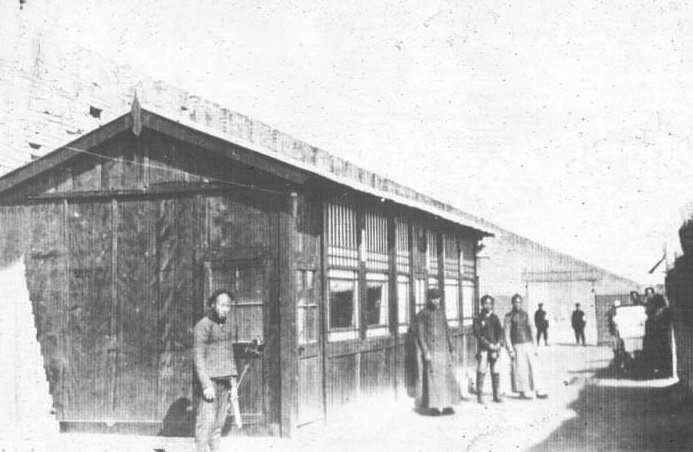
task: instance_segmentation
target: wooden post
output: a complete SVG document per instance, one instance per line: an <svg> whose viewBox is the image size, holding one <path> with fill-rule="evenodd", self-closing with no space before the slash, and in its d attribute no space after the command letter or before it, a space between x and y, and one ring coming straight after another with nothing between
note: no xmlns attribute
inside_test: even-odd
<svg viewBox="0 0 693 452"><path fill-rule="evenodd" d="M399 346L400 342L399 337L399 319L401 314L398 311L398 296L397 273L397 253L396 226L395 217L391 212L387 212L387 234L388 258L389 266L388 271L389 275L389 312L391 313L389 325L390 329L390 333L394 338L394 348L389 349L393 352L394 357L390 371L391 379L391 386L393 387L395 398L398 394L398 385L397 370L399 367Z"/></svg>
<svg viewBox="0 0 693 452"><path fill-rule="evenodd" d="M357 231L358 263L358 272L357 276L359 289L358 292L358 328L360 339L365 339L367 334L366 315L367 282L366 279L366 254L365 231L365 211L361 205L355 204L356 213ZM357 374L357 381L359 376Z"/></svg>
<svg viewBox="0 0 693 452"><path fill-rule="evenodd" d="M278 252L279 292L279 350L280 372L280 411L281 435L285 437L291 437L295 430L298 413L298 357L296 332L295 264L294 259L293 240L296 221L294 214L296 212L297 194L292 192L288 201L283 203L279 211Z"/></svg>
<svg viewBox="0 0 693 452"><path fill-rule="evenodd" d="M445 280L444 263L445 255L444 251L443 234L439 232L436 233L437 261L437 266L438 288L443 294L445 294ZM444 295L442 303L442 307L445 312L447 301L445 295Z"/></svg>
<svg viewBox="0 0 693 452"><path fill-rule="evenodd" d="M320 196L319 200L321 207L321 232L320 245L321 259L320 270L322 297L318 300L319 304L319 317L320 321L319 326L321 334L319 340L319 346L321 350L321 357L319 365L322 367L322 378L321 382L322 388L323 417L325 426L327 422L327 363L328 359L327 354L328 326L329 319L328 318L327 306L329 302L329 283L327 275L328 261L327 245L328 239L328 208L326 199Z"/></svg>
<svg viewBox="0 0 693 452"><path fill-rule="evenodd" d="M118 369L119 356L122 350L122 336L121 332L122 322L120 318L120 312L118 300L117 280L118 276L118 233L119 219L118 200L112 197L110 204L111 222L111 285L110 289L111 299L111 318L110 333L115 348L111 362L112 368L112 379L111 383L112 397L111 406L112 412L115 412L118 398L117 388L118 382L118 377L117 373Z"/></svg>

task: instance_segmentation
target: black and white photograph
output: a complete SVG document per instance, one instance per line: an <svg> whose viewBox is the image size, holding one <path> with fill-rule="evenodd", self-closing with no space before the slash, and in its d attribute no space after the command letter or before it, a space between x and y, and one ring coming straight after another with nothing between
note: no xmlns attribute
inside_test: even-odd
<svg viewBox="0 0 693 452"><path fill-rule="evenodd" d="M0 401L0 452L148 452L297 451L498 452L693 451L693 4L679 0L583 1L355 0L0 0Z"/></svg>

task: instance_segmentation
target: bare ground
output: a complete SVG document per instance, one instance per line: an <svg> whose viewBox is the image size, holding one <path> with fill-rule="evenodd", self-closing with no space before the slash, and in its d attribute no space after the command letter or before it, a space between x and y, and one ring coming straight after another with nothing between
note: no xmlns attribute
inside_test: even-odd
<svg viewBox="0 0 693 452"><path fill-rule="evenodd" d="M579 347L567 345L554 345L540 349L549 399L525 401L506 393L505 403L480 406L471 397L460 405L453 416L433 417L422 416L414 412L411 399L404 398L376 403L354 405L331 419L329 425L315 424L299 429L297 437L292 439L262 438L225 438L222 450L278 451L291 450L304 452L319 451L510 451L693 451L693 404L683 401L673 380L635 381L614 378L605 370L612 356L609 347ZM193 447L191 438L166 438L134 436L62 434L57 436L10 442L0 440L0 451L76 451L83 452L138 451L192 451Z"/></svg>

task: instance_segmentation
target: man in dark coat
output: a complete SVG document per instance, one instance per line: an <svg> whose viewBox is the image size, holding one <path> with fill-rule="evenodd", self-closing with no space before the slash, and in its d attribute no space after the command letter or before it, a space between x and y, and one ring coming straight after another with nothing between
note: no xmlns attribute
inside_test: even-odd
<svg viewBox="0 0 693 452"><path fill-rule="evenodd" d="M585 315L584 311L580 310L580 303L575 303L575 309L572 314L571 321L572 328L574 329L575 334L576 344L579 345L581 341L584 347L585 345L585 336L584 332L586 324Z"/></svg>
<svg viewBox="0 0 693 452"><path fill-rule="evenodd" d="M449 414L454 414L453 406L461 401L461 392L455 377L451 342L444 310L440 307L441 291L437 289L428 289L427 294L427 305L415 317L415 332L423 363L421 377L421 393L418 401L420 409L432 415Z"/></svg>
<svg viewBox="0 0 693 452"><path fill-rule="evenodd" d="M493 311L494 298L489 295L484 295L481 299L482 308L481 312L474 320L474 333L477 339L478 352L476 356L477 360L477 399L478 403L483 404L483 391L485 376L489 366L491 370L493 398L494 402L503 402L499 395L500 377L500 371L498 363L500 356L500 351L503 345L504 332L500 320Z"/></svg>
<svg viewBox="0 0 693 452"><path fill-rule="evenodd" d="M546 311L543 308L543 303L539 303L538 308L535 312L534 316L534 320L537 333L536 345L539 346L541 337L543 336L546 347L547 345L547 335L549 324Z"/></svg>
<svg viewBox="0 0 693 452"><path fill-rule="evenodd" d="M659 378L669 378L672 374L672 351L670 338L671 334L671 313L667 305L664 297L660 294L654 294L650 300L651 307L646 324L646 329L643 347L643 354L649 370L652 376Z"/></svg>
<svg viewBox="0 0 693 452"><path fill-rule="evenodd" d="M194 327L194 365L201 393L198 397L195 432L195 444L198 452L206 452L208 445L211 452L218 451L221 435L226 419L231 397L237 399L237 372L233 350L233 337L236 326L227 320L233 298L229 291L221 289L214 292L208 301L209 311Z"/></svg>

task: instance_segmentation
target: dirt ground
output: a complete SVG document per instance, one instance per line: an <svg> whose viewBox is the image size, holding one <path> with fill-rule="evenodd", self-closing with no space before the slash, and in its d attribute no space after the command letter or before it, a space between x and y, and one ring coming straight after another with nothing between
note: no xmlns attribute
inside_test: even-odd
<svg viewBox="0 0 693 452"><path fill-rule="evenodd" d="M470 394L467 401L458 406L454 416L432 417L421 416L414 411L411 399L404 398L365 405L353 405L330 419L329 425L315 424L299 429L297 437L292 439L262 438L225 438L222 450L283 451L287 450L304 452L321 451L523 451L693 451L693 402L683 402L674 380L635 381L613 378L606 369L612 356L609 347L578 347L570 345L554 345L540 348L540 359L544 367L545 386L550 398L544 400L521 400L508 393L503 404L478 405ZM0 443L0 451L77 451L81 452L140 451L173 452L193 450L192 439L106 435L63 434L30 440Z"/></svg>

